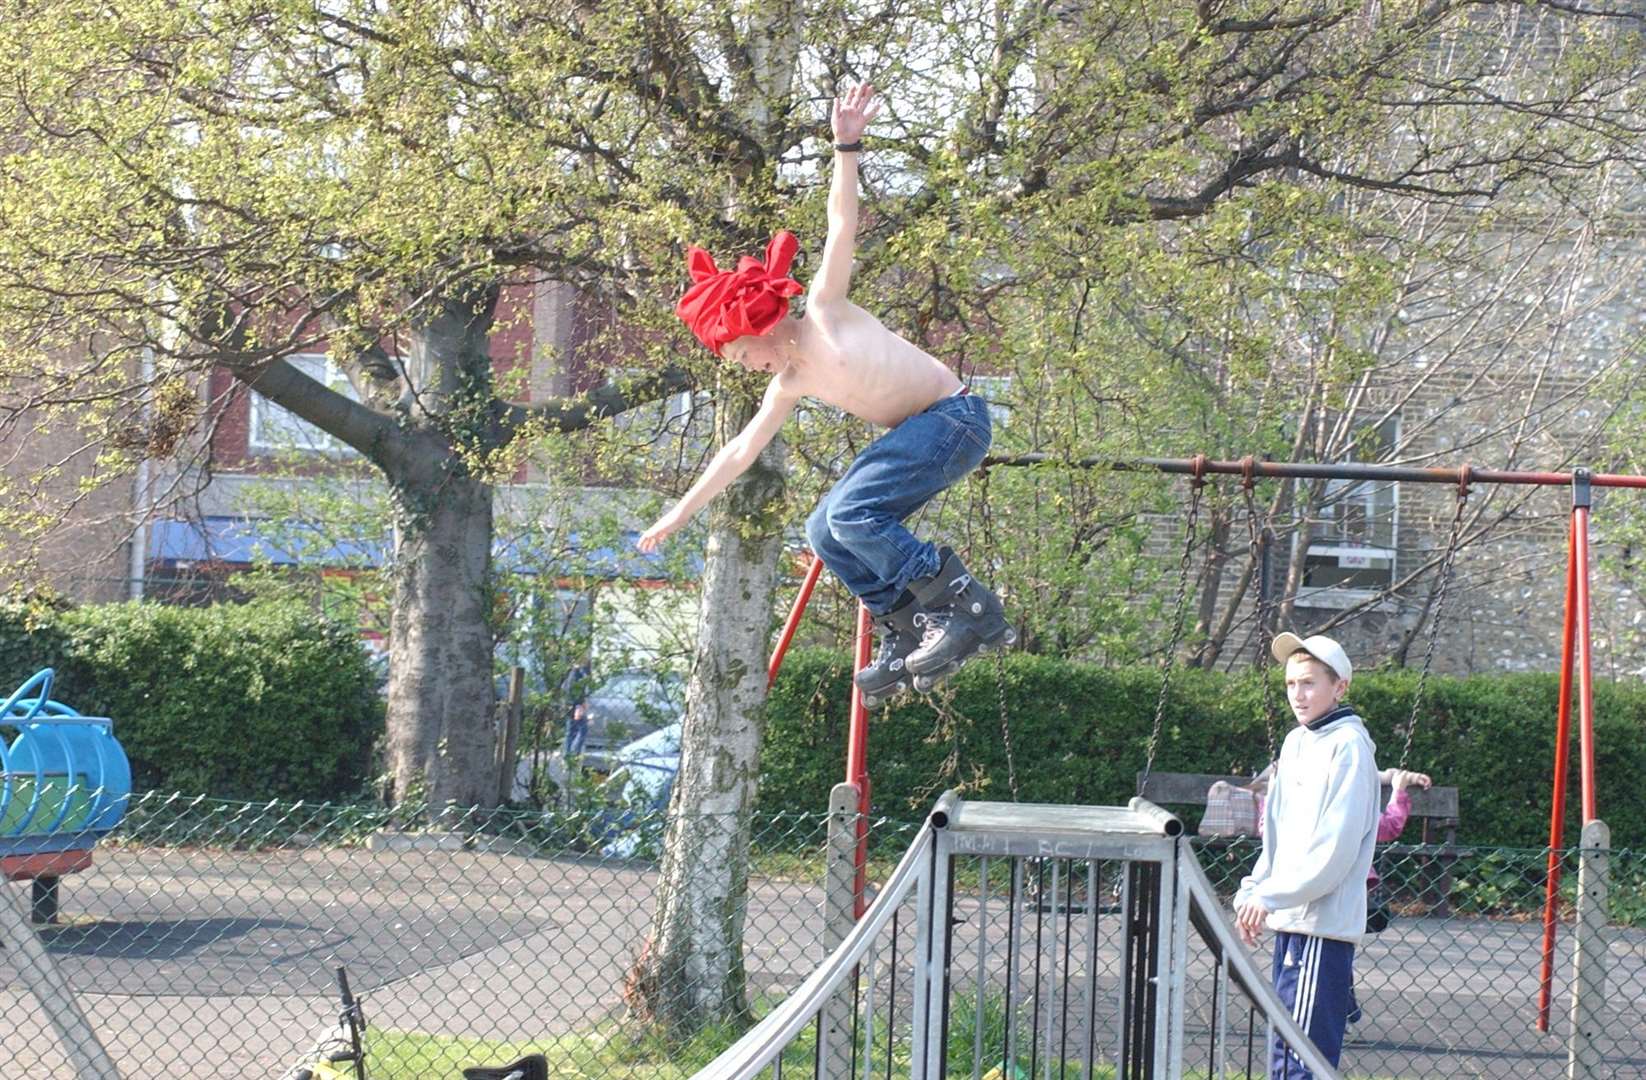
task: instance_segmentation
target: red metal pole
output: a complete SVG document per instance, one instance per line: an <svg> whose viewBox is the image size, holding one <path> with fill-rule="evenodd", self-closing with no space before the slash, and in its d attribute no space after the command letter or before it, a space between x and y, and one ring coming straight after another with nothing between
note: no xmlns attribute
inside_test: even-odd
<svg viewBox="0 0 1646 1080"><path fill-rule="evenodd" d="M846 767L846 782L856 784L859 793L854 864L854 908L859 919L865 911L867 837L870 802L870 785L867 767L867 710L854 680L851 692ZM773 683L824 566L822 560L813 554L800 590L788 616L768 668L768 690ZM853 668L854 674L868 665L872 654L872 622L867 608L859 603Z"/></svg>
<svg viewBox="0 0 1646 1080"><path fill-rule="evenodd" d="M1543 937L1538 1006L1537 1028L1541 1033L1549 1030L1558 892L1560 879L1569 756L1572 687L1575 662L1576 626L1578 591L1578 521L1575 508L1569 533L1567 586L1564 618L1562 660L1557 718L1549 848L1547 859L1545 905L1543 915Z"/></svg>
<svg viewBox="0 0 1646 1080"><path fill-rule="evenodd" d="M794 602L770 661L768 669L768 691L774 683L784 657L798 627L801 618L823 569L824 564L820 558L813 554L801 587Z"/></svg>
<svg viewBox="0 0 1646 1080"><path fill-rule="evenodd" d="M1577 629L1579 637L1579 744L1581 768L1581 796L1582 820L1584 824L1596 819L1594 712L1592 678L1588 527L1590 510L1586 505L1574 509L1574 534L1576 539L1577 609Z"/></svg>
<svg viewBox="0 0 1646 1080"><path fill-rule="evenodd" d="M856 784L859 795L857 826L857 843L854 860L854 915L860 919L866 909L866 862L870 800L870 785L867 754L867 710L863 703L861 691L854 681L851 692L846 769L846 782ZM858 611L853 672L858 672L869 665L872 652L872 622L867 608L860 603Z"/></svg>

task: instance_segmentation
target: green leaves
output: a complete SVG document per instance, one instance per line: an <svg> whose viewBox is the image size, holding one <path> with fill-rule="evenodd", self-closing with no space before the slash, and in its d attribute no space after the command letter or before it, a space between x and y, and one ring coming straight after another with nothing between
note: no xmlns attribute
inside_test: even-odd
<svg viewBox="0 0 1646 1080"><path fill-rule="evenodd" d="M54 695L87 715L108 715L131 762L137 790L154 789L242 798L347 798L359 792L367 777L369 755L382 730L383 706L376 693L376 679L353 627L315 616L303 603L268 603L191 608L138 603L93 606L42 615L0 606L0 680L11 686L44 665L59 669Z"/></svg>
<svg viewBox="0 0 1646 1080"><path fill-rule="evenodd" d="M63 405L95 430L129 427L149 398L131 369L154 356L161 381L330 346L341 355L382 343L405 356L447 300L492 287L575 287L588 339L553 364L650 371L681 361L708 387L719 372L671 318L687 242L727 255L755 250L778 225L800 231L808 280L823 239L828 102L840 83L872 76L889 105L870 133L854 299L967 377L1007 378L1014 411L999 448L1073 458L1209 453L1335 456L1347 450L1321 434L1331 414L1382 405L1419 371L1574 345L1531 341L1511 306L1540 307L1565 286L1547 275L1528 287L1517 262L1559 264L1589 209L1616 205L1615 179L1641 164L1642 45L1623 21L1510 3L1261 4L942 2L755 5L739 0L535 4L520 0L306 3L299 0L218 0L208 4L59 2L12 5L0 34L0 356L9 407ZM999 529L980 525L976 485L955 495L968 514L933 512L946 536L1002 551L1000 574L1044 621L1042 640L1078 649L1105 635L1124 656L1130 605L1091 600L1086 633L1063 610L1091 596L1147 594L1137 513L1165 505L1134 479L1022 474L993 484ZM489 380L473 352L429 363L438 394L384 392L371 409L456 410L432 423L476 476L512 478L525 455L602 480L676 489L702 463L702 429L673 418L565 438L530 423L515 446L499 446L487 423L527 382ZM796 490L819 493L870 431L832 422L793 433ZM1638 280L1638 260L1614 255L1603 280ZM440 365L462 365L461 393L447 394ZM106 468L129 466L134 450L112 449Z"/></svg>

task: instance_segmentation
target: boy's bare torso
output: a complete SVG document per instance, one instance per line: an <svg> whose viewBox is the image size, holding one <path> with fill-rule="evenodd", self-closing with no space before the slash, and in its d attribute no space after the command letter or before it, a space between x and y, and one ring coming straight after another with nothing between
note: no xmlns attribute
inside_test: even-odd
<svg viewBox="0 0 1646 1080"><path fill-rule="evenodd" d="M823 310L810 310L800 324L795 360L777 376L783 394L814 397L874 424L890 428L958 391L962 384L953 372L932 356L883 325L874 315L849 301L830 304Z"/></svg>

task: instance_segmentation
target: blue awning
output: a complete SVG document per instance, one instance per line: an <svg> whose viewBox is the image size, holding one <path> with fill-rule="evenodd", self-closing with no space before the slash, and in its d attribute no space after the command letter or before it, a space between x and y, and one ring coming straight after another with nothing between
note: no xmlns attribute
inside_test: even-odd
<svg viewBox="0 0 1646 1080"><path fill-rule="evenodd" d="M321 535L318 530L307 536L300 527L288 526L277 530L262 530L257 520L234 517L208 517L198 521L163 520L153 523L150 530L149 559L170 562L215 562L250 565L259 561L281 565L307 564L325 566L380 566L388 552L383 542L342 540Z"/></svg>
<svg viewBox="0 0 1646 1080"><path fill-rule="evenodd" d="M265 521L236 517L207 517L199 521L162 520L153 523L149 531L149 560L163 563L206 562L243 566L261 563L284 566L299 565L334 568L375 568L385 564L390 551L385 541L370 538L342 539L290 523L274 529ZM583 551L575 534L568 538L567 549L553 556L532 549L528 541L512 537L494 542L493 558L498 568L510 572L532 574L549 571L556 575L657 580L671 576L660 555L640 553L633 545L640 533L628 529L619 547L603 546ZM686 576L697 577L702 571L702 558L694 554L688 561Z"/></svg>

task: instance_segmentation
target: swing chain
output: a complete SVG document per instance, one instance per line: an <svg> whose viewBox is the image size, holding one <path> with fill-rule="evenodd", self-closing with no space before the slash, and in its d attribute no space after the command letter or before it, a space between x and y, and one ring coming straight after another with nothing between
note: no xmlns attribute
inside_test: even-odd
<svg viewBox="0 0 1646 1080"><path fill-rule="evenodd" d="M1268 675L1269 657L1269 631L1268 612L1270 601L1262 555L1262 542L1257 524L1257 513L1254 502L1254 458L1249 455L1242 460L1243 492L1249 535L1249 556L1257 587L1257 601L1256 606L1258 667L1267 751L1266 763L1275 761L1276 747L1275 713L1272 682Z"/></svg>
<svg viewBox="0 0 1646 1080"><path fill-rule="evenodd" d="M1002 646L994 650L994 661L999 719L1008 773L1008 780L1014 804L1019 801L1019 788L1015 766L1015 758L1012 744L1005 688L1005 676ZM979 475L982 511L980 516L983 524L985 548L993 551L992 520L989 513L989 470L983 467Z"/></svg>
<svg viewBox="0 0 1646 1080"><path fill-rule="evenodd" d="M1405 731L1403 747L1399 760L1399 768L1404 770L1407 765L1426 685L1435 653L1456 557L1460 545L1466 501L1469 496L1470 467L1466 465L1460 469L1458 489L1448 543L1439 571L1440 577L1424 658Z"/></svg>
<svg viewBox="0 0 1646 1080"><path fill-rule="evenodd" d="M1007 710L1003 649L996 649L993 656L995 669L997 695L1001 725L1001 731L1008 772L1008 779L1013 803L1019 802L1019 789Z"/></svg>
<svg viewBox="0 0 1646 1080"><path fill-rule="evenodd" d="M1145 764L1138 783L1139 795L1146 790L1161 736L1171 677L1182 638L1189 577L1196 537L1197 523L1204 482L1205 455L1197 455L1195 459L1190 504L1186 520L1185 541L1179 564L1178 582L1173 607L1172 633L1164 656L1162 678L1154 712L1151 733L1147 744Z"/></svg>

